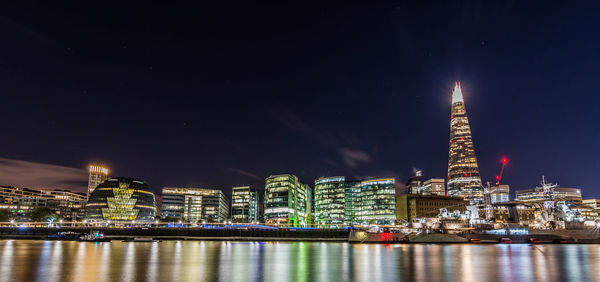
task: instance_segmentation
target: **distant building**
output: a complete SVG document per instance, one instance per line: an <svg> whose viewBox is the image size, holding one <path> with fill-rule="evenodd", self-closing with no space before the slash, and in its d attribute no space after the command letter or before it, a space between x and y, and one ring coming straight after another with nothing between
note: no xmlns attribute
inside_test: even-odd
<svg viewBox="0 0 600 282"><path fill-rule="evenodd" d="M9 186L0 186L0 209L7 210L11 212L16 217L24 217L32 209L44 207L52 209L61 217L66 220L82 220L85 214L85 206L87 198L84 193L79 193L66 190L40 190Z"/></svg>
<svg viewBox="0 0 600 282"><path fill-rule="evenodd" d="M437 217L440 213L441 209L447 209L448 212L460 211L462 213L466 210L469 203L467 200L462 197L455 197L435 195L404 194L396 197L396 219L408 222L412 222L416 219Z"/></svg>
<svg viewBox="0 0 600 282"><path fill-rule="evenodd" d="M259 215L258 194L255 189L248 186L242 186L240 187L233 187L232 190L231 217L233 222L251 223L259 220Z"/></svg>
<svg viewBox="0 0 600 282"><path fill-rule="evenodd" d="M528 225L534 223L535 221L536 210L533 206L516 201L510 202L506 201L491 206L492 210L492 217L490 220L495 223L515 223L523 225ZM480 218L486 218L486 208L483 208L478 211Z"/></svg>
<svg viewBox="0 0 600 282"><path fill-rule="evenodd" d="M418 170L417 169L414 176L410 177L407 182L407 187L409 195L410 194L421 194L422 192L422 188L423 184L422 180L423 180L422 172Z"/></svg>
<svg viewBox="0 0 600 282"><path fill-rule="evenodd" d="M154 221L156 214L156 206L154 193L150 189L146 183L140 180L129 178L118 177L116 178L111 178L98 185L89 196L86 208L86 218L93 221L106 221L110 220L115 223L132 221L145 222Z"/></svg>
<svg viewBox="0 0 600 282"><path fill-rule="evenodd" d="M360 221L365 223L384 224L389 224L394 223L396 216L395 180L394 178L375 178L360 181L360 194L361 200Z"/></svg>
<svg viewBox="0 0 600 282"><path fill-rule="evenodd" d="M582 200L581 190L576 188L569 188L557 187L552 189L551 195L544 191L543 187L537 187L532 189L516 190L515 193L516 195L515 200L525 202L547 201L549 199L553 199L556 201L566 201L581 204Z"/></svg>
<svg viewBox="0 0 600 282"><path fill-rule="evenodd" d="M421 194L426 195L435 195L444 196L446 195L445 190L445 180L443 179L429 179L424 182L423 183L421 189Z"/></svg>
<svg viewBox="0 0 600 282"><path fill-rule="evenodd" d="M452 94L452 105L450 129L448 173L448 194L452 196L460 196L469 200L472 205L483 203L483 190L477 161L470 127L462 92L460 85L457 81Z"/></svg>
<svg viewBox="0 0 600 282"><path fill-rule="evenodd" d="M357 224L361 223L361 212L362 208L361 193L361 180L349 181L345 180L344 185L344 205L345 203L344 212L344 220L345 224Z"/></svg>
<svg viewBox="0 0 600 282"><path fill-rule="evenodd" d="M345 215L345 178L342 176L336 176L334 177L322 177L315 180L315 188L314 192L315 196L315 224L343 224Z"/></svg>
<svg viewBox="0 0 600 282"><path fill-rule="evenodd" d="M164 220L180 220L193 223L204 222L226 222L229 217L229 203L222 190L185 187L164 187L162 190L162 203L161 218Z"/></svg>
<svg viewBox="0 0 600 282"><path fill-rule="evenodd" d="M491 201L492 204L507 202L510 200L509 197L510 189L509 185L494 185L489 188L488 187Z"/></svg>
<svg viewBox="0 0 600 282"><path fill-rule="evenodd" d="M40 190L42 196L53 200L50 201L49 207L55 210L59 216L67 220L83 220L85 217L85 208L87 200L87 195L84 193L73 192L68 190L60 190L57 189L53 190Z"/></svg>
<svg viewBox="0 0 600 282"><path fill-rule="evenodd" d="M586 199L582 200L582 202L583 204L588 206L594 209L600 209L600 199Z"/></svg>
<svg viewBox="0 0 600 282"><path fill-rule="evenodd" d="M273 175L265 179L264 205L265 203L264 214L264 219L267 224L288 224L292 226L304 226L310 224L312 213L312 193L311 189L308 185L301 183L295 175L286 174L280 175Z"/></svg>
<svg viewBox="0 0 600 282"><path fill-rule="evenodd" d="M87 195L89 196L95 189L98 185L102 183L106 180L108 179L109 170L106 167L98 165L90 165L89 170L88 190Z"/></svg>
<svg viewBox="0 0 600 282"><path fill-rule="evenodd" d="M315 219L317 224L326 224L330 225L343 224L349 225L354 224L374 223L383 224L393 223L395 219L395 179L391 178L377 178L358 180L347 180L342 176L335 176L331 177L321 177L315 181Z"/></svg>

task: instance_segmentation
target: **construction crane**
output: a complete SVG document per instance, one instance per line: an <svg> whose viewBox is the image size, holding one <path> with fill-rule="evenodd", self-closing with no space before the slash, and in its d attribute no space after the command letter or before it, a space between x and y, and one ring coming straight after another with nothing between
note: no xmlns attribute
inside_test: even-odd
<svg viewBox="0 0 600 282"><path fill-rule="evenodd" d="M501 164L502 162L502 166L501 169L500 174L496 176L496 185L500 185L501 180L503 175L503 172L505 168L508 161L509 160L505 157L502 157Z"/></svg>
<svg viewBox="0 0 600 282"><path fill-rule="evenodd" d="M489 182L487 184L487 188L484 188L484 200L485 208L486 220L490 221L493 217L493 205L491 199L491 188ZM495 186L499 186L503 175L504 167L505 169L507 162L508 164L508 160L506 157L502 157L501 161L502 165L501 169L500 174L496 176L496 181Z"/></svg>

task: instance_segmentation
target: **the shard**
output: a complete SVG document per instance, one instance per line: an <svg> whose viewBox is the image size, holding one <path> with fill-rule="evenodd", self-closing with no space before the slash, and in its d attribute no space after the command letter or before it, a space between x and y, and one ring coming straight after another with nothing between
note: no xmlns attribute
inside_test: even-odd
<svg viewBox="0 0 600 282"><path fill-rule="evenodd" d="M481 204L483 201L483 190L470 127L461 88L460 83L456 82L452 95L452 110L451 115L449 149L448 172L448 187L447 191L450 196L460 196L468 199L471 204Z"/></svg>

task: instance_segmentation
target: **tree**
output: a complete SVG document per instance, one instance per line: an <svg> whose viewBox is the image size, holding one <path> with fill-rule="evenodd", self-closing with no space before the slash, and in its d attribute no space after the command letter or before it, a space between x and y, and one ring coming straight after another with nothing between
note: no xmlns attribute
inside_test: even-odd
<svg viewBox="0 0 600 282"><path fill-rule="evenodd" d="M46 207L39 207L41 208L36 208L32 210L28 213L28 216L32 222L40 222L55 221L59 219L59 217L54 210L51 209Z"/></svg>
<svg viewBox="0 0 600 282"><path fill-rule="evenodd" d="M14 219L14 216L11 211L6 209L2 209L1 211L0 209L0 222L9 222L9 221Z"/></svg>

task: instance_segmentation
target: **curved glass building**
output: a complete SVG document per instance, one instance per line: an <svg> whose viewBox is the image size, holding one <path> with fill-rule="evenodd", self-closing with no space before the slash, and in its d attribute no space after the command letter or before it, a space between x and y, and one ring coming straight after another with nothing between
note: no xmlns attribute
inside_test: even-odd
<svg viewBox="0 0 600 282"><path fill-rule="evenodd" d="M140 180L129 178L118 177L116 178L111 178L98 185L89 196L86 207L87 219L97 221L110 220L114 222L125 221L154 221L156 213L156 206L154 193L150 189L146 183Z"/></svg>

